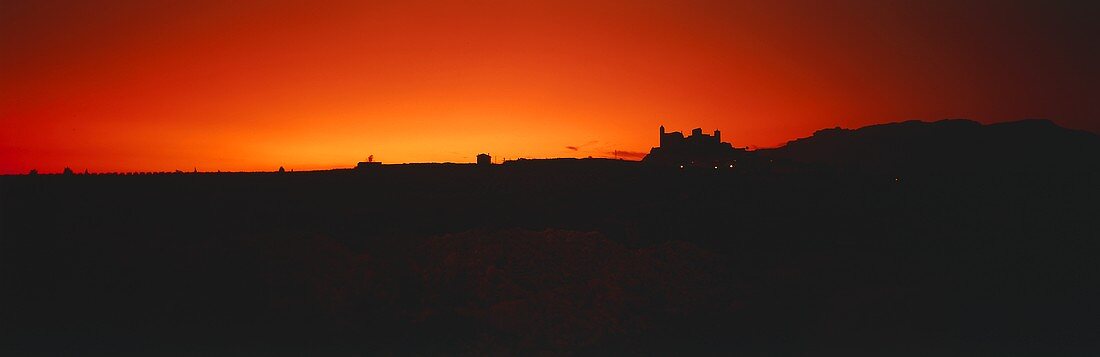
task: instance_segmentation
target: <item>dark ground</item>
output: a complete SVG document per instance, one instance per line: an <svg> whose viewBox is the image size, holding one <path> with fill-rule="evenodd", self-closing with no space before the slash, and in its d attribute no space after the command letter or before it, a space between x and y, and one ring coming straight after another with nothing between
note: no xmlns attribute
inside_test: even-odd
<svg viewBox="0 0 1100 357"><path fill-rule="evenodd" d="M272 174L177 174L142 176L27 176L2 178L2 349L18 355L105 353L398 353L632 353L717 352L756 355L884 354L893 355L1086 355L1099 352L1097 295L1097 175L953 176L903 178L815 173L767 174L649 169L633 162L567 161L481 168L470 166L389 166L367 174L348 171Z"/></svg>
<svg viewBox="0 0 1100 357"><path fill-rule="evenodd" d="M1100 260L1099 172L1092 152L1077 151L1037 164L1013 165L1022 155L972 161L891 160L879 170L845 164L789 164L790 153L774 152L735 168L656 169L639 163L604 160L531 161L485 167L466 165L396 165L366 171L230 174L0 176L0 355L121 355L636 354L974 356L1084 356L1100 354ZM839 147L832 149L883 158L883 152ZM808 145L792 145L793 150L820 152Z"/></svg>

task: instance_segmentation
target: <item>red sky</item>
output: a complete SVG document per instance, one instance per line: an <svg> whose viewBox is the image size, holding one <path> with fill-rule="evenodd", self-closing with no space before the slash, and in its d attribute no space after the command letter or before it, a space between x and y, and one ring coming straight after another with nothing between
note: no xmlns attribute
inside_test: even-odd
<svg viewBox="0 0 1100 357"><path fill-rule="evenodd" d="M610 156L613 151L644 152L656 144L659 124L673 130L718 129L736 146L774 146L827 127L850 127L912 119L971 118L985 123L1030 118L1047 118L1067 127L1100 132L1099 10L1070 2L866 1L442 1L63 1L38 0L0 2L0 173L58 172L67 165L78 171L262 170L349 167L371 155L384 162L472 162L479 151L497 158Z"/></svg>

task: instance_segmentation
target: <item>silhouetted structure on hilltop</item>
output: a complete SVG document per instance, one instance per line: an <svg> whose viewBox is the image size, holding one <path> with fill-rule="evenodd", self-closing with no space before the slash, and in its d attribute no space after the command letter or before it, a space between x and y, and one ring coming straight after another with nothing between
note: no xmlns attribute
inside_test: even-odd
<svg viewBox="0 0 1100 357"><path fill-rule="evenodd" d="M361 170L362 170L374 167L379 167L381 166L381 162L377 162L373 160L373 155L370 155L367 161L363 162L359 162L356 167L356 169Z"/></svg>
<svg viewBox="0 0 1100 357"><path fill-rule="evenodd" d="M481 153L477 155L476 160L477 165L491 165L492 161L491 160L491 156L485 153Z"/></svg>
<svg viewBox="0 0 1100 357"><path fill-rule="evenodd" d="M701 128L693 129L690 136L685 137L681 132L666 132L665 127L660 127L659 147L654 147L642 161L652 164L687 167L702 166L725 167L732 167L738 158L742 156L746 151L742 149L735 148L729 143L721 141L721 132L716 130L710 135L704 134Z"/></svg>

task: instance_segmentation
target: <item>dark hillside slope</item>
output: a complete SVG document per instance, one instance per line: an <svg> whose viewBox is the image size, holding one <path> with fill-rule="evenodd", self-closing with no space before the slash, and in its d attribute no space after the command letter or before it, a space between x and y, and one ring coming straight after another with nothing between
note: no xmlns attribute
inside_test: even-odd
<svg viewBox="0 0 1100 357"><path fill-rule="evenodd" d="M1040 172L1054 170L1065 172L1096 171L1100 166L1100 160L1094 160L1100 152L1100 137L1092 133L1063 128L1047 120L1027 120L987 125L968 120L955 119L932 122L912 121L868 126L857 129L834 128L817 131L811 137L795 140L780 148L758 151L772 158L819 166L859 172L897 175L953 173L983 173Z"/></svg>

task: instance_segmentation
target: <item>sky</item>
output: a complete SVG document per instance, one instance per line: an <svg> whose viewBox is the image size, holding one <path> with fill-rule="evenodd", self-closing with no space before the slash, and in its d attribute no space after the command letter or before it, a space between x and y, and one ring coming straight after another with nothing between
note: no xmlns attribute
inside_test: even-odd
<svg viewBox="0 0 1100 357"><path fill-rule="evenodd" d="M822 129L921 119L967 118L987 123L1042 117L1069 128L1100 132L1100 6L1078 1L644 1L316 1L0 0L0 173L83 171L268 171L283 167L300 170L350 167L372 155L382 162L474 162L476 153L490 153L495 159L605 156L637 159L657 143L660 124L673 131L722 129L723 139L738 147L773 147Z"/></svg>

